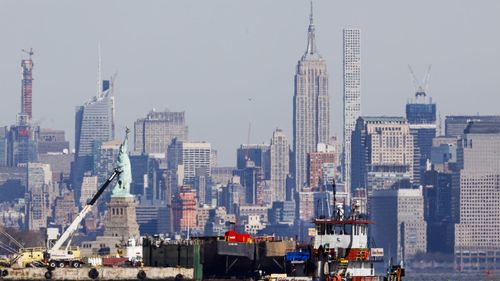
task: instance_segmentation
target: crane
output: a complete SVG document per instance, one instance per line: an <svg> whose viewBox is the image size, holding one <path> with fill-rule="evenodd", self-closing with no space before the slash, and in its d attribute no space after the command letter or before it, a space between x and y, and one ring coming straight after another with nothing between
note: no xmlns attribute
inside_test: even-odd
<svg viewBox="0 0 500 281"><path fill-rule="evenodd" d="M22 49L22 53L23 52L29 55L29 59L31 60L33 55L34 55L33 48L28 49L30 50Z"/></svg>
<svg viewBox="0 0 500 281"><path fill-rule="evenodd" d="M415 94L416 97L422 96L425 97L428 89L430 77L431 65L429 65L424 77L421 81L417 78L411 66L409 64L408 66L409 70L413 81Z"/></svg>
<svg viewBox="0 0 500 281"><path fill-rule="evenodd" d="M58 238L52 246L50 246L50 236L48 242L47 249L44 255L44 262L51 268L70 266L77 268L81 266L81 261L75 258L74 254L69 248L71 244L71 239L73 235L82 221L91 210L93 206L108 186L122 171L116 168L92 198L84 207L70 225L66 229L62 235ZM65 247L62 246L66 243Z"/></svg>

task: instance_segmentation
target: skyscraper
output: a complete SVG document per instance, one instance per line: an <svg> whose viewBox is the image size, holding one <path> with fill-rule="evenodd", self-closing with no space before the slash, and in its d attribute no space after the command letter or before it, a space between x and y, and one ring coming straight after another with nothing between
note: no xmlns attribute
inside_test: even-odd
<svg viewBox="0 0 500 281"><path fill-rule="evenodd" d="M106 80L102 85L103 87L101 91L99 91L97 95L83 105L76 108L75 125L75 143L76 157L92 156L94 142L104 142L112 140L114 137L114 97L113 84Z"/></svg>
<svg viewBox="0 0 500 281"><path fill-rule="evenodd" d="M426 86L429 75L429 70L422 85L417 86L415 93L415 99L406 104L406 115L410 128L410 133L414 136L415 146L414 155L415 159L414 165L416 169L414 181L414 185L421 185L423 182L423 177L426 167L427 160L431 158L432 139L436 137L436 104L432 102L431 98L426 95ZM410 67L411 72L413 72Z"/></svg>
<svg viewBox="0 0 500 281"><path fill-rule="evenodd" d="M79 192L84 173L92 170L93 160L93 150L96 144L113 140L114 136L114 104L113 81L104 80L102 84L102 88L99 88L97 95L83 105L76 108L75 121L75 163L72 169L72 180L77 194L76 198L79 199Z"/></svg>
<svg viewBox="0 0 500 281"><path fill-rule="evenodd" d="M32 55L34 54L32 48L28 51L22 50L29 55L29 59L23 59L21 63L22 71L22 85L21 108L21 114L26 116L26 121L30 121L32 118L32 80L33 82L32 72L34 64L33 65Z"/></svg>
<svg viewBox="0 0 500 281"><path fill-rule="evenodd" d="M152 154L165 154L168 146L174 137L181 141L188 141L188 128L185 122L185 113L183 112L157 111L151 110L145 118L138 119L134 124L134 151L137 153Z"/></svg>
<svg viewBox="0 0 500 281"><path fill-rule="evenodd" d="M352 132L361 113L361 53L360 48L361 40L360 35L361 31L358 29L343 29L343 81L344 85L343 102L343 116L344 120L343 143L343 158L342 169L344 182L349 194L351 189L351 142Z"/></svg>
<svg viewBox="0 0 500 281"><path fill-rule="evenodd" d="M32 113L32 78L33 62L32 58L33 52L31 48L29 51L22 50L29 55L29 58L21 61L22 78L21 99L21 110L17 117L17 124L11 127L8 136L7 161L7 165L12 166L16 166L20 164L25 164L29 162L35 162L37 159L37 138L39 131L39 127L31 125Z"/></svg>
<svg viewBox="0 0 500 281"><path fill-rule="evenodd" d="M452 189L452 212L455 222L455 242L454 249L457 266L466 271L496 270L500 269L500 223L500 188L500 142L500 121L493 122L471 122L467 127L457 149L457 163L458 169L453 176Z"/></svg>
<svg viewBox="0 0 500 281"><path fill-rule="evenodd" d="M298 62L296 69L295 80L295 87L293 105L293 124L295 168L294 175L296 191L300 191L307 186L308 179L307 176L308 154L314 152L318 143L328 143L329 137L329 105L328 82L328 76L326 64L324 60L317 51L315 39L315 26L313 21L312 4L311 2L310 24L308 30L308 39L306 52Z"/></svg>
<svg viewBox="0 0 500 281"><path fill-rule="evenodd" d="M372 189L381 189L401 187L408 187L408 184L413 180L414 166L414 150L413 137L410 133L409 127L405 118L401 117L359 117L355 129L352 136L352 164L351 177L353 189L366 187L369 191Z"/></svg>
<svg viewBox="0 0 500 281"><path fill-rule="evenodd" d="M270 173L272 193L273 198L272 201L286 201L286 180L289 173L289 158L290 150L287 135L280 129L276 129L273 134L270 144L270 161L271 165L270 169Z"/></svg>

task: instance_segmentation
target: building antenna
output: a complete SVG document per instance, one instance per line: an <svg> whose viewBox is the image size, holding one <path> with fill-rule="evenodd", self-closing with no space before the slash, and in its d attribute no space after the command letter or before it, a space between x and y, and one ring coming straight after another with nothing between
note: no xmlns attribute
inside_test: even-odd
<svg viewBox="0 0 500 281"><path fill-rule="evenodd" d="M97 86L97 96L98 100L101 96L102 90L102 75L101 70L102 72L101 66L102 68L101 57L101 48L100 41L98 41L98 61Z"/></svg>
<svg viewBox="0 0 500 281"><path fill-rule="evenodd" d="M438 136L443 136L442 127L442 116L440 112L438 112Z"/></svg>
<svg viewBox="0 0 500 281"><path fill-rule="evenodd" d="M115 104L114 89L114 85L118 72L114 72L116 73L111 77L110 81L109 98L111 99L112 107L112 117L111 115L112 120L111 124L112 128L112 139L115 139Z"/></svg>

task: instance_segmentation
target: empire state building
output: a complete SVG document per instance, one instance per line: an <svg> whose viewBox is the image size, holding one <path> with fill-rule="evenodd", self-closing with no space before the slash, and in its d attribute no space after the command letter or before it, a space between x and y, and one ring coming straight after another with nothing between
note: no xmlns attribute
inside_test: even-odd
<svg viewBox="0 0 500 281"><path fill-rule="evenodd" d="M306 51L297 64L295 78L295 86L293 106L293 122L295 169L295 186L297 192L302 191L304 187L308 187L308 179L307 170L309 153L315 152L318 143L327 143L329 139L329 109L328 76L327 69L325 61L317 51L315 39L315 26L313 21L312 4L311 2L310 22L308 29L308 38Z"/></svg>

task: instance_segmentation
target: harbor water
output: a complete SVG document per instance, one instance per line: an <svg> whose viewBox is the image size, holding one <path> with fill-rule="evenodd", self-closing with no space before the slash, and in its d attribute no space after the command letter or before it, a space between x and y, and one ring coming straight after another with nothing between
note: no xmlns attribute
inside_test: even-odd
<svg viewBox="0 0 500 281"><path fill-rule="evenodd" d="M479 273L409 273L402 279L405 281L494 281L500 281L500 273L493 274Z"/></svg>

